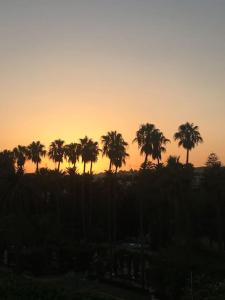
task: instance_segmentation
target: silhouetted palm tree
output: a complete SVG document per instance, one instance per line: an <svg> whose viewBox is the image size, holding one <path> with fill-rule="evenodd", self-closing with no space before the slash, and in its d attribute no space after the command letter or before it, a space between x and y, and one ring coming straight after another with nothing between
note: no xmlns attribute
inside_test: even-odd
<svg viewBox="0 0 225 300"><path fill-rule="evenodd" d="M110 161L109 167L109 171L111 171L113 164L116 168L116 172L119 166L120 168L125 162L126 157L129 156L126 152L126 148L128 144L123 140L122 134L118 133L115 131L111 131L101 137L101 141L103 145L103 150L102 148L103 155L108 157Z"/></svg>
<svg viewBox="0 0 225 300"><path fill-rule="evenodd" d="M85 179L87 179L83 176L83 178L81 186L81 210L82 220L83 236L85 240L87 236L87 218L88 220L87 213L87 206L86 197L85 192L86 194L85 185ZM80 139L81 151L81 156L83 164L83 174L84 176L86 172L86 163L90 162L92 157L91 156L91 150L92 140L85 136L84 138Z"/></svg>
<svg viewBox="0 0 225 300"><path fill-rule="evenodd" d="M203 142L203 140L198 130L199 128L192 123L186 122L185 124L181 124L178 129L178 133L177 131L174 135L174 140L178 140L178 146L183 146L183 148L187 150L186 160L186 164L190 163L189 162L189 152L198 144Z"/></svg>
<svg viewBox="0 0 225 300"><path fill-rule="evenodd" d="M68 162L72 163L74 171L76 168L76 162L78 161L81 154L81 145L78 143L70 143L64 147L65 151L64 155L68 161Z"/></svg>
<svg viewBox="0 0 225 300"><path fill-rule="evenodd" d="M24 146L19 145L13 149L14 156L17 166L17 171L21 173L25 172L24 171L24 167L28 153L28 151L26 147Z"/></svg>
<svg viewBox="0 0 225 300"><path fill-rule="evenodd" d="M42 157L45 156L46 152L45 147L44 145L39 142L41 141L36 141L38 142L33 142L27 147L28 151L27 153L28 157L32 162L36 164L36 173L40 172L39 171L39 163L41 163Z"/></svg>
<svg viewBox="0 0 225 300"><path fill-rule="evenodd" d="M60 139L56 139L58 140L53 141L50 145L48 153L49 158L53 160L56 163L58 163L57 171L60 171L60 165L63 161L63 159L65 151L64 145L64 141Z"/></svg>
<svg viewBox="0 0 225 300"><path fill-rule="evenodd" d="M112 162L116 169L116 174L119 167L120 169L124 163L125 165L126 163L126 158L130 156L129 155L126 151L126 148L128 145L123 139L121 134L117 134L115 138L114 145L114 153L113 157Z"/></svg>
<svg viewBox="0 0 225 300"><path fill-rule="evenodd" d="M103 145L102 151L102 155L108 157L110 161L109 166L109 171L111 171L112 165L112 156L113 156L112 152L112 148L114 133L116 132L112 131L110 132L108 132L105 136L104 134L101 138L101 141Z"/></svg>
<svg viewBox="0 0 225 300"><path fill-rule="evenodd" d="M142 124L139 129L136 133L136 136L133 142L137 142L138 146L138 147L140 150L141 155L144 154L145 154L145 159L143 165L144 167L144 169L147 164L148 158L149 155L150 157L153 153L153 133L154 133L156 129L154 124L153 124L145 123L147 124Z"/></svg>
<svg viewBox="0 0 225 300"><path fill-rule="evenodd" d="M86 170L86 163L90 162L90 150L89 145L90 141L88 137L86 136L82 139L80 139L81 151L81 156L83 164L83 174L85 174Z"/></svg>
<svg viewBox="0 0 225 300"><path fill-rule="evenodd" d="M152 157L153 159L157 159L158 165L159 165L161 158L162 153L165 153L166 151L166 147L165 149L166 144L170 142L170 140L166 138L160 130L157 129L153 131L153 148Z"/></svg>
<svg viewBox="0 0 225 300"><path fill-rule="evenodd" d="M93 140L91 138L88 142L89 155L91 165L90 163L90 174L92 174L92 167L94 162L97 162L99 153L101 150L100 148L99 150L98 142L91 141Z"/></svg>

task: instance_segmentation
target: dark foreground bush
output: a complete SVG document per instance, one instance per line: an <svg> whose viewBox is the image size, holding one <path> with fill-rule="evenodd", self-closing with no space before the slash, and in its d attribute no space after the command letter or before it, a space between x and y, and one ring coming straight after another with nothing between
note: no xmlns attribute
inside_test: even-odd
<svg viewBox="0 0 225 300"><path fill-rule="evenodd" d="M99 294L98 293L86 292L85 289L80 292L77 291L72 288L66 289L63 287L64 283L59 281L53 283L38 281L34 279L29 279L19 276L13 274L0 274L0 299L3 300L116 300L116 298Z"/></svg>
<svg viewBox="0 0 225 300"><path fill-rule="evenodd" d="M67 299L64 291L63 290L52 286L50 287L36 283L31 280L21 278L12 274L8 275L4 275L0 274L0 290L1 300L51 300L49 299L62 300Z"/></svg>
<svg viewBox="0 0 225 300"><path fill-rule="evenodd" d="M224 280L225 268L225 255L219 253L196 248L188 251L186 247L172 247L166 251L162 251L153 259L151 267L151 282L152 286L155 291L158 298L166 300L187 300L191 299L200 300L219 300L225 299L225 284Z"/></svg>

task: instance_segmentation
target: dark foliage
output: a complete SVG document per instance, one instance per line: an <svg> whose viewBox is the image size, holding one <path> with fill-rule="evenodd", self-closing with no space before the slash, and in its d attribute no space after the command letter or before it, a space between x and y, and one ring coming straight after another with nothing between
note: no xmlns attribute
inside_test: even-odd
<svg viewBox="0 0 225 300"><path fill-rule="evenodd" d="M198 299L213 299L214 292L206 291L207 283L216 288L221 281L221 293L223 293L223 276L225 269L224 247L225 243L225 171L216 157L211 155L205 168L196 169L190 164L182 165L177 157L170 157L166 166L146 163L139 172L121 172L117 173L107 172L101 175L84 174L80 175L71 169L68 174L41 168L37 174L15 173L13 156L9 152L1 153L0 160L0 252L2 262L18 273L29 272L36 276L51 274L61 274L69 271L84 272L100 279L115 281L120 284L127 284L147 288L151 286L161 299L186 299L193 294L208 293L208 298L199 297ZM217 268L219 260L222 264Z"/></svg>

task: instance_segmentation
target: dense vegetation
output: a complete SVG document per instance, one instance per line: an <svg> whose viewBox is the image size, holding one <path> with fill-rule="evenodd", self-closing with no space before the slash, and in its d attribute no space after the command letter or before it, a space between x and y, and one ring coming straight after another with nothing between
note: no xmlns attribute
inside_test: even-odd
<svg viewBox="0 0 225 300"><path fill-rule="evenodd" d="M34 275L61 274L69 271L82 272L100 280L107 280L119 284L146 289L151 286L160 299L215 299L222 299L225 290L223 281L225 269L224 247L225 243L225 170L215 153L210 154L204 168L196 169L189 163L189 152L202 140L197 126L187 123L180 126L174 137L187 151L186 164L181 164L178 157L169 157L166 164L160 163L161 155L169 141L153 124L143 124L137 132L134 140L146 158L139 171L125 172L117 172L127 158L126 148L127 144L118 132L110 132L102 137L102 151L97 143L86 137L78 142L66 146L62 140L57 140L51 143L48 154L57 164L57 170L40 169L39 165L42 156L46 154L44 147L40 142L34 142L27 147L19 146L11 152L6 150L0 153L0 252L2 263L10 267L17 273L29 272ZM109 158L109 170L101 175L92 175L92 169L86 173L86 162L95 163L100 151ZM24 164L26 159L31 159L36 165L36 174L24 174ZM64 157L74 166L65 173L60 171L60 165ZM76 173L76 163L80 156L84 164L84 171L82 175ZM149 161L149 157L158 160L156 164Z"/></svg>

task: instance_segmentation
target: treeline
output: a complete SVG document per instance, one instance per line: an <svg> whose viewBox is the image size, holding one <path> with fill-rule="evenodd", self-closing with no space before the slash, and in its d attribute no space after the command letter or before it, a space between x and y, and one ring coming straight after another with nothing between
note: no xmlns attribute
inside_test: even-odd
<svg viewBox="0 0 225 300"><path fill-rule="evenodd" d="M23 174L26 160L31 160L36 166L36 173L39 173L39 165L46 154L51 160L57 164L57 171L60 171L60 166L64 159L73 166L68 169L69 172L76 172L76 164L79 160L81 158L83 165L83 173L86 173L86 164L90 162L90 170L89 172L91 175L93 163L97 162L100 153L109 158L109 172L114 168L115 172L126 163L126 159L129 155L127 152L128 143L123 139L122 134L115 131L111 131L101 137L102 148L100 149L98 142L94 141L86 136L78 141L80 143L71 143L66 145L64 141L60 139L53 141L50 145L48 151L40 141L33 142L27 146L23 146L19 145L12 150L14 151L5 150L0 153L0 169L2 164L8 164L10 170L10 166L14 165L18 173ZM149 162L149 157L151 157L154 162L156 159L158 166L162 158L162 153L166 152L166 145L171 141L153 124L146 123L140 126L133 141L137 143L140 153L146 157L141 167L146 168ZM189 152L203 140L198 130L198 126L188 122L179 126L178 130L174 135L174 140L178 140L178 146L182 146L187 151L186 164L189 164Z"/></svg>

